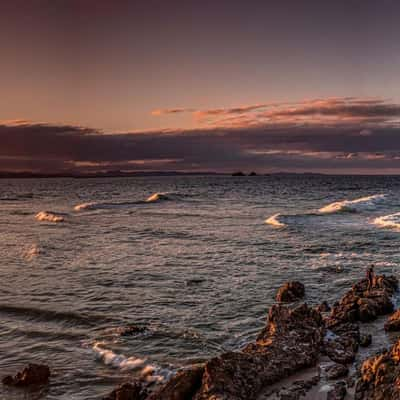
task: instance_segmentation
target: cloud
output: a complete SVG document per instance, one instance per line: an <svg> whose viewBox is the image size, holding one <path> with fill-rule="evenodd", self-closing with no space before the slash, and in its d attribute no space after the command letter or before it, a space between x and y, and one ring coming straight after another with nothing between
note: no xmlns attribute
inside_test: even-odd
<svg viewBox="0 0 400 400"><path fill-rule="evenodd" d="M280 114L275 118L258 117L261 105L238 107L235 115L233 109L229 109L229 118L238 119L237 123L216 123L195 129L165 130L120 133L104 132L91 128L68 125L37 124L25 121L16 123L0 121L0 170L28 170L46 172L120 170L128 171L137 170L213 170L227 172L238 169L267 171L364 172L400 172L400 127L398 121L399 106L384 101L372 99L331 99L307 100L301 104L275 107L279 109L262 110L261 113ZM314 114L334 116L334 120L321 118L313 118Z"/></svg>
<svg viewBox="0 0 400 400"><path fill-rule="evenodd" d="M226 108L215 108L202 110L185 108L153 111L153 115L160 115L178 113L190 113L197 122L216 127L221 126L253 126L276 122L317 124L318 123L341 124L345 121L363 123L380 123L400 120L400 105L388 102L382 99L370 98L342 97L344 98L311 99L299 102L263 103ZM369 129L364 129L363 134L367 133Z"/></svg>

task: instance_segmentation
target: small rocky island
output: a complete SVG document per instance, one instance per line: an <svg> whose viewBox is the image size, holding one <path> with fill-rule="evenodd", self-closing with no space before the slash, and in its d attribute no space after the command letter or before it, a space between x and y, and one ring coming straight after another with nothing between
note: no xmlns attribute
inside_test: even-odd
<svg viewBox="0 0 400 400"><path fill-rule="evenodd" d="M362 334L360 328L361 324L373 321L381 316L391 314L382 328L391 331L400 331L400 310L395 311L392 298L399 285L396 277L369 274L367 278L356 283L331 309L325 301L315 308L302 302L307 290L300 282L287 282L277 292L277 303L270 308L266 325L255 340L239 351L230 351L213 358L202 364L183 369L162 386L152 386L144 381L136 380L122 384L102 400L293 400L301 399L342 400L348 399L369 400L400 399L400 338L393 346L358 363L354 363L360 348L369 346L374 339L370 334ZM2 380L4 385L25 386L32 384L47 384L50 374L47 366L31 364L14 377L6 377Z"/></svg>

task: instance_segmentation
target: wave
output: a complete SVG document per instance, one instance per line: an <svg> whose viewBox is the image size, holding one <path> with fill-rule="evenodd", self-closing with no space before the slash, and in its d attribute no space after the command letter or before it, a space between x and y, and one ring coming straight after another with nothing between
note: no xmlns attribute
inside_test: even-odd
<svg viewBox="0 0 400 400"><path fill-rule="evenodd" d="M360 198L353 200L345 200L337 202L332 203L319 209L319 213L326 214L336 213L343 212L357 212L357 211L374 209L377 203L381 202L385 198L385 194L376 194L378 195L373 195Z"/></svg>
<svg viewBox="0 0 400 400"><path fill-rule="evenodd" d="M266 222L264 223L272 225L276 227L283 228L287 226L287 225L279 220L280 216L281 217L283 216L279 213L273 215L264 221Z"/></svg>
<svg viewBox="0 0 400 400"><path fill-rule="evenodd" d="M163 201L172 199L173 195L168 193L154 193L146 199L146 201L147 203Z"/></svg>
<svg viewBox="0 0 400 400"><path fill-rule="evenodd" d="M174 372L168 369L163 368L147 362L147 360L133 356L127 357L122 354L118 354L108 349L104 348L104 342L95 342L92 348L96 355L96 357L106 365L126 371L132 371L134 370L139 371L141 377L147 381L152 382L162 382L169 379L169 378Z"/></svg>
<svg viewBox="0 0 400 400"><path fill-rule="evenodd" d="M26 306L17 306L4 304L0 304L0 314L3 313L34 320L43 321L68 322L79 325L88 326L97 326L101 322L108 322L111 320L104 316L92 314L88 315L78 313L70 311L57 311Z"/></svg>
<svg viewBox="0 0 400 400"><path fill-rule="evenodd" d="M400 229L400 212L399 212L397 213L396 213L380 217L374 219L373 223L378 226L383 228Z"/></svg>
<svg viewBox="0 0 400 400"><path fill-rule="evenodd" d="M64 221L64 217L62 215L47 211L42 211L38 213L37 213L35 217L38 221L44 221L58 223L58 222L62 222Z"/></svg>
<svg viewBox="0 0 400 400"><path fill-rule="evenodd" d="M140 205L151 203L155 203L168 200L178 200L183 197L180 193L163 192L165 193L157 192L148 197L146 200L119 202L88 202L76 205L74 208L75 211L93 210L100 209L104 209L122 207Z"/></svg>

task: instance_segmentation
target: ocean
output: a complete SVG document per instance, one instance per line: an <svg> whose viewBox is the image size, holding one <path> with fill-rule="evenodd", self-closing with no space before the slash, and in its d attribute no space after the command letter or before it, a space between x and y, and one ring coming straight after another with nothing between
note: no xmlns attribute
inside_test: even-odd
<svg viewBox="0 0 400 400"><path fill-rule="evenodd" d="M50 386L28 392L0 385L0 400L38 399L77 400L99 399L118 384L138 375L155 382L163 382L180 368L205 360L227 350L237 350L253 339L264 325L268 309L273 304L277 287L289 280L299 280L306 285L306 302L314 306L325 300L332 304L357 280L364 276L367 265L375 264L376 272L399 275L400 257L400 177L362 176L282 175L248 177L214 176L177 176L91 179L4 179L0 181L0 375L14 374L28 362L44 362L50 366L52 373ZM132 325L145 329L132 335L121 335L121 330Z"/></svg>

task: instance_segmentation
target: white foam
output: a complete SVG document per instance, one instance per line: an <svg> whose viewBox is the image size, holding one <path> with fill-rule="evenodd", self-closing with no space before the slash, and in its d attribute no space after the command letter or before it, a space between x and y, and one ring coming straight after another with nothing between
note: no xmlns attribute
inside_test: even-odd
<svg viewBox="0 0 400 400"><path fill-rule="evenodd" d="M368 196L353 200L345 200L337 202L332 203L319 209L319 212L325 214L344 212L354 212L362 210L369 210L374 209L377 203L381 201L385 198L385 194L378 194L376 195Z"/></svg>
<svg viewBox="0 0 400 400"><path fill-rule="evenodd" d="M146 202L156 202L164 200L168 200L171 198L169 197L168 197L167 193L154 193L153 195L149 196L146 200Z"/></svg>
<svg viewBox="0 0 400 400"><path fill-rule="evenodd" d="M93 202L87 202L89 203L84 203L76 205L74 208L75 211L80 211L88 209L96 209L98 207L99 203Z"/></svg>
<svg viewBox="0 0 400 400"><path fill-rule="evenodd" d="M62 222L64 221L64 217L55 213L46 211L42 211L37 214L36 214L35 218L39 221L44 221L58 223L58 222Z"/></svg>
<svg viewBox="0 0 400 400"><path fill-rule="evenodd" d="M107 365L126 371L131 371L135 370L138 371L141 377L150 382L161 382L170 377L173 373L173 371L165 369L149 363L144 359L132 356L131 357L127 357L121 354L117 354L110 350L104 348L104 343L100 342L95 342L92 349L95 351L97 358Z"/></svg>
<svg viewBox="0 0 400 400"><path fill-rule="evenodd" d="M374 219L373 223L378 226L382 228L389 228L393 229L400 230L400 212L399 212L397 213L396 213L380 217Z"/></svg>
<svg viewBox="0 0 400 400"><path fill-rule="evenodd" d="M276 227L282 228L287 226L287 225L279 220L279 217L281 217L281 214L278 213L273 215L264 221L266 222L264 223L272 225Z"/></svg>

